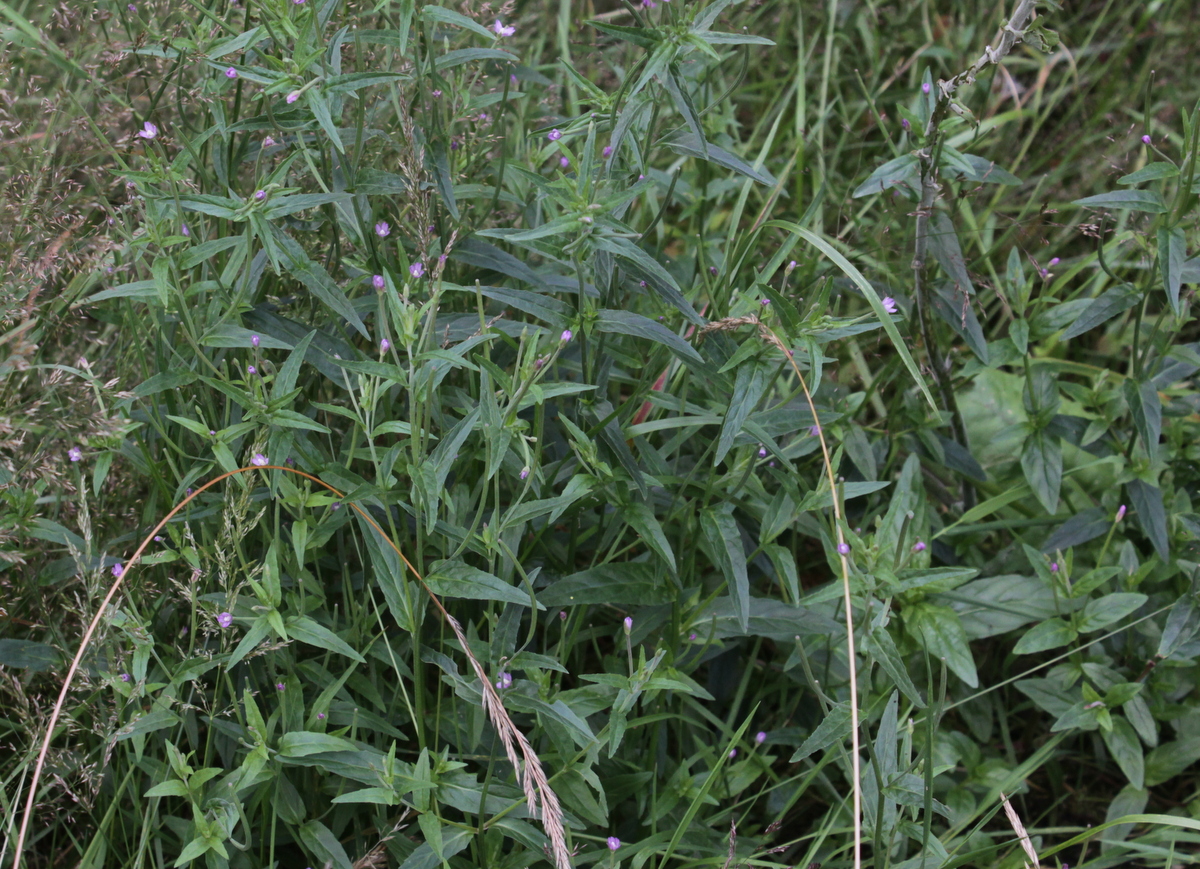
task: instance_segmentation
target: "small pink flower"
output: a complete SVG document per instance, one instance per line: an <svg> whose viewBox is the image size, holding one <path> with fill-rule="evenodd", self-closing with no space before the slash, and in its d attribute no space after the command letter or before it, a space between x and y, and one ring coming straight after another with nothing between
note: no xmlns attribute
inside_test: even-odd
<svg viewBox="0 0 1200 869"><path fill-rule="evenodd" d="M911 129L911 124L906 117L901 119L901 125L903 130L908 131Z"/></svg>
<svg viewBox="0 0 1200 869"><path fill-rule="evenodd" d="M260 467L266 466L269 462L268 458L263 453L255 453L251 460L252 465Z"/></svg>
<svg viewBox="0 0 1200 869"><path fill-rule="evenodd" d="M118 578L122 576L124 571L123 565L119 561L112 566L111 571L112 575Z"/></svg>
<svg viewBox="0 0 1200 869"><path fill-rule="evenodd" d="M234 79L238 77L238 71L233 67L228 67L225 72L225 76L230 79Z"/></svg>
<svg viewBox="0 0 1200 869"><path fill-rule="evenodd" d="M760 300L760 305L765 308L771 304L771 300L769 298L765 298Z"/></svg>
<svg viewBox="0 0 1200 869"><path fill-rule="evenodd" d="M759 458L766 458L768 454L766 447L761 445L758 450L758 454Z"/></svg>
<svg viewBox="0 0 1200 869"><path fill-rule="evenodd" d="M259 188L254 194L254 199L261 202L267 198L267 194L265 190Z"/></svg>
<svg viewBox="0 0 1200 869"><path fill-rule="evenodd" d="M567 618L567 614L565 610L560 610L558 615L560 620L564 620Z"/></svg>
<svg viewBox="0 0 1200 869"><path fill-rule="evenodd" d="M123 682L127 683L131 681L131 676L127 673L122 673L120 677Z"/></svg>
<svg viewBox="0 0 1200 869"><path fill-rule="evenodd" d="M559 159L560 168L565 169L570 166L570 159L564 156Z"/></svg>
<svg viewBox="0 0 1200 869"><path fill-rule="evenodd" d="M626 634L630 634L633 626L633 621L630 616L626 616L623 621L623 626Z"/></svg>
<svg viewBox="0 0 1200 869"><path fill-rule="evenodd" d="M504 26L498 18L495 22L492 29L499 37L509 37L515 35L515 26Z"/></svg>
<svg viewBox="0 0 1200 869"><path fill-rule="evenodd" d="M767 739L767 734L761 731L756 734L755 739L756 744L762 745Z"/></svg>
<svg viewBox="0 0 1200 869"><path fill-rule="evenodd" d="M148 140L153 140L158 134L159 130L157 126L150 121L146 121L143 126L143 129L137 133L138 136Z"/></svg>
<svg viewBox="0 0 1200 869"><path fill-rule="evenodd" d="M387 338L383 338L380 342L380 353L387 353L391 346L390 342Z"/></svg>
<svg viewBox="0 0 1200 869"><path fill-rule="evenodd" d="M694 631L689 634L689 641L694 641L697 639L697 635Z"/></svg>
<svg viewBox="0 0 1200 869"><path fill-rule="evenodd" d="M443 92L439 89L434 89L431 93L434 98L440 98Z"/></svg>
<svg viewBox="0 0 1200 869"><path fill-rule="evenodd" d="M251 338L251 342L252 346L256 348L260 346L260 336L257 334L252 334Z"/></svg>
<svg viewBox="0 0 1200 869"><path fill-rule="evenodd" d="M277 682L275 687L276 687L278 691L282 692L286 690L286 685L282 682Z"/></svg>
<svg viewBox="0 0 1200 869"><path fill-rule="evenodd" d="M411 265L410 264L409 271L413 278L421 278L425 273L425 267L419 260Z"/></svg>
<svg viewBox="0 0 1200 869"><path fill-rule="evenodd" d="M921 85L921 89L924 94L930 94L931 90L931 83L926 82Z"/></svg>
<svg viewBox="0 0 1200 869"><path fill-rule="evenodd" d="M383 276L379 274L375 274L372 279L372 284L377 291L382 291L385 287L385 280Z"/></svg>
<svg viewBox="0 0 1200 869"><path fill-rule="evenodd" d="M894 314L897 312L898 308L897 304L893 298L888 295L881 300L882 307L890 314Z"/></svg>
<svg viewBox="0 0 1200 869"><path fill-rule="evenodd" d="M261 144L262 149L270 148L277 144L271 136L266 136L263 140Z"/></svg>
<svg viewBox="0 0 1200 869"><path fill-rule="evenodd" d="M551 141L556 141L562 138L562 133L559 129L555 128L550 131L547 135L547 138Z"/></svg>
<svg viewBox="0 0 1200 869"><path fill-rule="evenodd" d="M605 146L602 151L602 156L606 158L612 154L613 148L610 146Z"/></svg>
<svg viewBox="0 0 1200 869"><path fill-rule="evenodd" d="M1059 257L1053 257L1048 263L1048 267L1053 267L1057 265L1061 261Z"/></svg>
<svg viewBox="0 0 1200 869"><path fill-rule="evenodd" d="M563 331L560 337L560 341L563 343L567 343L571 341L573 337L572 330L568 329Z"/></svg>
<svg viewBox="0 0 1200 869"><path fill-rule="evenodd" d="M811 425L808 430L810 436L817 437L820 433L820 429L818 425Z"/></svg>
<svg viewBox="0 0 1200 869"><path fill-rule="evenodd" d="M217 623L222 628L227 628L231 626L233 622L233 617L231 613L227 612L222 612L217 617Z"/></svg>
<svg viewBox="0 0 1200 869"><path fill-rule="evenodd" d="M247 375L257 375L257 370L254 365L248 365L247 368Z"/></svg>
<svg viewBox="0 0 1200 869"><path fill-rule="evenodd" d="M190 237L190 232L189 228L186 223L181 224L181 234L185 237Z"/></svg>
<svg viewBox="0 0 1200 869"><path fill-rule="evenodd" d="M837 549L838 553L842 555L847 555L850 553L851 549L850 545L844 542L837 545Z"/></svg>
<svg viewBox="0 0 1200 869"><path fill-rule="evenodd" d="M736 758L738 752L736 748L730 750L728 757L731 759Z"/></svg>
<svg viewBox="0 0 1200 869"><path fill-rule="evenodd" d="M289 93L286 97L286 103L291 104L298 100L300 96L300 92L294 91Z"/></svg>
<svg viewBox="0 0 1200 869"><path fill-rule="evenodd" d="M1059 564L1056 562L1051 562L1050 567L1050 572L1055 573L1059 571Z"/></svg>
<svg viewBox="0 0 1200 869"><path fill-rule="evenodd" d="M513 680L512 675L506 672L501 672L500 677L494 686L499 690L504 690L512 686Z"/></svg>
<svg viewBox="0 0 1200 869"><path fill-rule="evenodd" d="M1126 513L1126 505L1121 504L1117 512L1115 521L1120 522L1124 517Z"/></svg>
<svg viewBox="0 0 1200 869"><path fill-rule="evenodd" d="M1146 145L1150 145L1152 141L1150 136L1148 134L1141 137L1141 141Z"/></svg>
<svg viewBox="0 0 1200 869"><path fill-rule="evenodd" d="M318 712L316 716L318 720L323 720L327 717L326 716L324 712Z"/></svg>
<svg viewBox="0 0 1200 869"><path fill-rule="evenodd" d="M528 467L523 467L519 474L519 479L523 481L528 478L530 472Z"/></svg>
<svg viewBox="0 0 1200 869"><path fill-rule="evenodd" d="M389 224L385 221L380 221L374 227L376 235L381 238L387 237L390 233L391 229Z"/></svg>
<svg viewBox="0 0 1200 869"><path fill-rule="evenodd" d="M917 541L912 548L912 552L918 553L923 551L927 548L925 543L922 541Z"/></svg>
<svg viewBox="0 0 1200 869"><path fill-rule="evenodd" d="M71 462L77 462L81 461L83 457L82 451L77 445L68 450L68 457Z"/></svg>
<svg viewBox="0 0 1200 869"><path fill-rule="evenodd" d="M795 260L791 260L785 268L785 276L790 275L792 271L794 271L797 266L797 262Z"/></svg>
<svg viewBox="0 0 1200 869"><path fill-rule="evenodd" d="M607 848L613 852L617 851L621 845L620 839L616 837L607 837Z"/></svg>

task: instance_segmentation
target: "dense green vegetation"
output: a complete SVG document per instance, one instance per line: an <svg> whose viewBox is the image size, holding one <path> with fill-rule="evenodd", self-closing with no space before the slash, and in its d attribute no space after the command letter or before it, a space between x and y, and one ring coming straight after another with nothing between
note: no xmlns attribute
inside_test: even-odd
<svg viewBox="0 0 1200 869"><path fill-rule="evenodd" d="M347 0L96 1L58 6L0 1L3 34L0 352L0 861L24 866L436 868L834 866L1170 866L1191 862L1200 837L1199 700L1200 334L1195 317L1200 89L1191 3L913 3L662 0L635 5L538 0L479 5Z"/></svg>

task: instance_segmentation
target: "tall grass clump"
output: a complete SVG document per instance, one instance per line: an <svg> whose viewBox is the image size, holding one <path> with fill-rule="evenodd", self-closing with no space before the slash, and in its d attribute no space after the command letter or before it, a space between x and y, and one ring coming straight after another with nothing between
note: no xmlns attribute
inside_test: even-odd
<svg viewBox="0 0 1200 869"><path fill-rule="evenodd" d="M802 866L1167 866L1192 862L1198 833L1200 484L1200 332L1194 319L1200 107L1189 4L913 4L741 2L418 4L408 0L257 0L130 4L97 0L85 9L3 3L5 148L0 433L0 767L4 862L21 866L401 869Z"/></svg>

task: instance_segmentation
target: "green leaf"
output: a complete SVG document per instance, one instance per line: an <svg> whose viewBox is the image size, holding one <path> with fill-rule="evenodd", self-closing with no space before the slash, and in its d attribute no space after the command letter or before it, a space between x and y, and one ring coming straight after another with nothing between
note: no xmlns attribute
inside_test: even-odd
<svg viewBox="0 0 1200 869"><path fill-rule="evenodd" d="M1164 743L1151 751L1145 758L1145 770L1144 783L1146 787L1154 787L1163 783L1181 773L1200 758L1200 737L1192 737Z"/></svg>
<svg viewBox="0 0 1200 869"><path fill-rule="evenodd" d="M853 199L884 192L899 185L915 186L919 163L918 158L912 154L906 154L887 162L875 169L852 193Z"/></svg>
<svg viewBox="0 0 1200 869"><path fill-rule="evenodd" d="M511 585L494 575L459 561L444 561L433 564L425 583L437 596L475 600L494 600L529 607L533 602L529 593ZM537 608L545 609L540 602Z"/></svg>
<svg viewBox="0 0 1200 869"><path fill-rule="evenodd" d="M928 236L929 248L948 277L953 281L955 290L974 296L975 290L966 268L964 258L954 225L949 216L943 211L938 211ZM964 305L960 303L955 315L962 317L961 311Z"/></svg>
<svg viewBox="0 0 1200 869"><path fill-rule="evenodd" d="M353 869L353 865L342 845L330 830L319 821L311 820L298 829L301 843L322 866L332 864L332 869Z"/></svg>
<svg viewBox="0 0 1200 869"><path fill-rule="evenodd" d="M1034 653L1063 646L1075 640L1079 633L1071 625L1061 618L1055 617L1047 620L1030 629L1016 644L1013 649L1013 653L1020 655Z"/></svg>
<svg viewBox="0 0 1200 869"><path fill-rule="evenodd" d="M815 753L842 741L850 735L851 713L849 705L843 702L833 706L817 727L793 754L789 762L795 763L806 758Z"/></svg>
<svg viewBox="0 0 1200 869"><path fill-rule="evenodd" d="M1040 431L1032 434L1026 439L1021 457L1021 466L1028 484L1046 511L1052 514L1056 512L1057 508L1062 478L1062 454L1058 439Z"/></svg>
<svg viewBox="0 0 1200 869"><path fill-rule="evenodd" d="M944 658L949 669L971 688L978 687L978 678L968 639L957 614L948 607L926 602L921 602L904 608L903 615L906 628L919 642L922 638L930 655L936 658Z"/></svg>
<svg viewBox="0 0 1200 869"><path fill-rule="evenodd" d="M1141 299L1141 295L1132 284L1123 284L1106 291L1091 302L1063 333L1062 340L1068 340L1084 333L1100 325L1132 307Z"/></svg>
<svg viewBox="0 0 1200 869"><path fill-rule="evenodd" d="M684 155L706 160L711 163L725 167L766 186L773 186L778 182L770 173L763 169L757 169L730 152L711 143L704 142L704 149L693 132L679 130L661 140L661 144L675 152Z"/></svg>
<svg viewBox="0 0 1200 869"><path fill-rule="evenodd" d="M909 675L893 639L885 627L875 627L865 639L864 649L885 671L899 690L918 708L925 708L925 704Z"/></svg>
<svg viewBox="0 0 1200 869"><path fill-rule="evenodd" d="M1165 563L1170 561L1169 540L1167 533L1166 518L1161 489L1136 478L1125 486L1140 526L1151 542L1160 559Z"/></svg>
<svg viewBox="0 0 1200 869"><path fill-rule="evenodd" d="M644 562L628 562L599 565L561 579L538 593L539 601L547 607L561 607L587 604L646 605L665 603L673 598L666 583L656 581L660 568L656 570L655 565Z"/></svg>
<svg viewBox="0 0 1200 869"><path fill-rule="evenodd" d="M708 363L700 355L686 340L656 321L631 311L615 310L600 310L594 324L597 331L630 335L647 339L666 346L683 361L699 366L707 367Z"/></svg>
<svg viewBox="0 0 1200 869"><path fill-rule="evenodd" d="M649 505L638 502L621 507L621 516L638 534L645 544L663 559L672 572L676 571L676 561L670 544L658 520Z"/></svg>
<svg viewBox="0 0 1200 869"><path fill-rule="evenodd" d="M622 261L622 266L634 279L643 280L661 296L687 318L693 324L702 326L706 323L686 299L674 278L654 259L640 247L628 239L617 237L602 237L594 239L596 249L610 253Z"/></svg>
<svg viewBox="0 0 1200 869"><path fill-rule="evenodd" d="M1158 235L1158 261L1168 299L1172 310L1177 318L1181 312L1179 299L1183 273L1183 266L1186 258L1185 237L1182 229L1175 228L1168 230L1159 230Z"/></svg>
<svg viewBox="0 0 1200 869"><path fill-rule="evenodd" d="M12 639L0 639L0 666L22 669L28 669L34 672L44 671L52 668L60 662L60 656L57 650L46 644L26 640Z"/></svg>
<svg viewBox="0 0 1200 869"><path fill-rule="evenodd" d="M493 42L497 39L497 35L474 20L458 12L435 5L426 5L421 8L420 17L427 22L437 23L459 27L485 37L489 42Z"/></svg>
<svg viewBox="0 0 1200 869"><path fill-rule="evenodd" d="M270 224L272 238L282 251L289 270L307 289L329 308L342 317L366 339L371 340L370 335L351 302L334 282L323 267L309 259L303 248L282 229L274 224Z"/></svg>
<svg viewBox="0 0 1200 869"><path fill-rule="evenodd" d="M1151 163L1136 171L1119 178L1116 183L1125 186L1129 186L1151 181L1178 176L1179 168L1173 164L1159 161Z"/></svg>
<svg viewBox="0 0 1200 869"><path fill-rule="evenodd" d="M1146 450L1152 461L1157 454L1162 425L1162 406L1154 383L1148 379L1138 382L1128 377L1123 384L1123 392L1136 428Z"/></svg>
<svg viewBox="0 0 1200 869"><path fill-rule="evenodd" d="M279 740L277 746L280 756L287 758L298 758L320 753L340 751L354 751L357 747L354 743L347 739L329 734L310 731L291 731L282 735Z"/></svg>
<svg viewBox="0 0 1200 869"><path fill-rule="evenodd" d="M1106 627L1122 619L1142 606L1147 599L1146 595L1138 593L1114 593L1089 601L1077 623L1079 633L1089 633Z"/></svg>
<svg viewBox="0 0 1200 869"><path fill-rule="evenodd" d="M1188 594L1182 597L1172 606L1163 629L1157 653L1160 658L1166 658L1173 654L1183 645L1191 640L1200 628L1200 611L1197 607L1192 595Z"/></svg>
<svg viewBox="0 0 1200 869"><path fill-rule="evenodd" d="M143 796L148 797L165 797L169 796L184 797L188 797L188 790L186 785L181 781L176 779L160 783L148 789Z"/></svg>
<svg viewBox="0 0 1200 869"><path fill-rule="evenodd" d="M1147 213L1159 214L1167 212L1167 208L1160 195L1154 191L1138 190L1126 190L1104 193L1072 201L1072 205L1095 208L1125 209Z"/></svg>
<svg viewBox="0 0 1200 869"><path fill-rule="evenodd" d="M730 595L741 631L746 631L749 623L750 607L750 594L745 551L737 524L732 515L733 504L727 503L720 507L704 509L701 513L700 520L701 527L711 549L718 561L718 565L726 579Z"/></svg>
<svg viewBox="0 0 1200 869"><path fill-rule="evenodd" d="M348 644L329 629L305 616L293 616L286 621L286 632L288 636L303 643L337 653L349 658L359 663L365 663L365 659Z"/></svg>
<svg viewBox="0 0 1200 869"><path fill-rule="evenodd" d="M729 405L725 413L713 459L713 467L717 466L724 460L731 449L745 422L762 398L768 384L768 373L763 366L753 362L738 366L736 378ZM747 340L757 346L759 340L757 335Z"/></svg>

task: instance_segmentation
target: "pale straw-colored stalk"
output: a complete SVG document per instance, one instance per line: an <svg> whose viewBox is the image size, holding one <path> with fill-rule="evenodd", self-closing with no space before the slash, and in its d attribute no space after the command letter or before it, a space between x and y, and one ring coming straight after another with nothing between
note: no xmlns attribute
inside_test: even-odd
<svg viewBox="0 0 1200 869"><path fill-rule="evenodd" d="M560 804L541 766L540 761L525 735L515 726L481 664L475 656L460 626L425 582L422 576L371 516L356 503L349 504L393 549L420 583L449 624L482 684L484 709L497 732L524 792L531 814L537 815L539 801L542 826L550 841L550 852L557 869L570 869L570 855L566 845L564 821ZM297 469L276 465L244 467L218 476L201 486L172 509L147 535L111 585L87 628L68 670L45 732L35 765L15 846L12 869L19 869L29 824L33 815L38 787L48 752L69 691L84 655L106 611L122 584L154 537L175 515L204 490L231 476L257 470L277 470L298 475L320 485L341 499L343 493L316 477ZM19 798L19 793L14 796L14 804Z"/></svg>
<svg viewBox="0 0 1200 869"><path fill-rule="evenodd" d="M852 775L854 869L861 869L862 810L859 714L856 656L848 555L838 550L843 584L843 604L845 612L850 700L852 753L851 757ZM732 331L744 326L753 326L757 328L760 339L781 350L788 361L801 386L811 413L820 444L833 507L835 532L839 547L845 544L843 519L829 451L811 393L791 351L771 328L753 315L734 317L712 322L701 329L701 337L711 331Z"/></svg>

